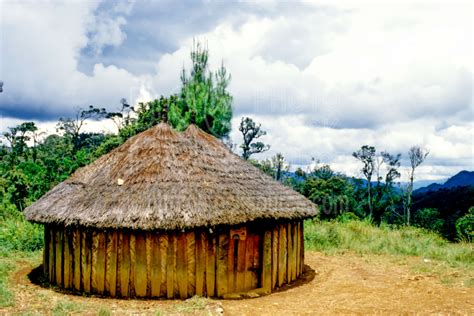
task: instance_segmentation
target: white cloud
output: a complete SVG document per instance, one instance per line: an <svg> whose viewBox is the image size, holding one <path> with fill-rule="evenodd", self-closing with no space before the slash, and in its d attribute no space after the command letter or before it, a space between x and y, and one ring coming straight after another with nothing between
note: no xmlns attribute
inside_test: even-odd
<svg viewBox="0 0 474 316"><path fill-rule="evenodd" d="M108 11L95 2L34 3L11 2L3 13L1 23L2 38L0 76L5 81L4 92L0 96L0 114L24 118L47 119L70 114L73 107L92 104L114 109L123 96L133 103L176 92L180 87L179 72L183 65L189 69L189 52L194 37L207 40L210 49L212 69L223 61L233 76L230 88L235 100L232 139L238 140L237 125L242 115L249 115L261 123L268 133L263 139L273 146L270 152L259 156L266 157L280 151L296 166L309 163L312 156L332 165L337 170L356 176L359 167L350 154L364 144L371 144L382 150L405 153L414 144L430 148L430 157L418 175L426 180L444 177L462 169L473 169L473 101L472 57L473 53L472 4L468 3L429 2L365 3L343 1L336 4L332 2L317 2L314 7L268 15L235 10L231 19L223 19L208 31L174 39L179 49L160 55L153 67L154 71L140 76L113 64L97 62L88 76L77 69L80 54L87 47L99 55L107 48L119 49L127 38L128 17L134 15L133 4L124 2L110 7ZM264 3L257 7L260 11L277 9L277 4ZM143 21L153 33L153 23L161 23L158 15L155 21ZM3 119L0 130L4 130L11 121Z"/></svg>

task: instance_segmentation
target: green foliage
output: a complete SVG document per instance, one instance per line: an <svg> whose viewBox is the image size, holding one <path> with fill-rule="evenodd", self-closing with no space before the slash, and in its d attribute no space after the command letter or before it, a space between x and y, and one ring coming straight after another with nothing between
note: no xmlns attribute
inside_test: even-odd
<svg viewBox="0 0 474 316"><path fill-rule="evenodd" d="M319 178L311 177L304 182L303 193L306 196L320 207L320 218L324 219L333 218L344 212L354 209L355 201L352 196L353 188L345 178L334 176L327 178Z"/></svg>
<svg viewBox="0 0 474 316"><path fill-rule="evenodd" d="M335 219L339 222L344 223L346 223L348 222L360 220L360 218L355 214L351 212L345 212L341 214Z"/></svg>
<svg viewBox="0 0 474 316"><path fill-rule="evenodd" d="M217 137L222 138L228 136L231 128L232 108L232 98L227 90L231 78L223 64L215 73L208 70L208 62L209 52L207 48L203 47L201 43L197 42L191 52L192 67L189 75L184 68L181 75L182 86L180 95L177 102L170 103L169 114L169 120L173 126L179 130L184 130L189 124L194 123L205 131L210 133Z"/></svg>
<svg viewBox="0 0 474 316"><path fill-rule="evenodd" d="M470 207L468 213L461 217L456 221L456 230L458 239L460 240L472 242L474 241L474 207Z"/></svg>
<svg viewBox="0 0 474 316"><path fill-rule="evenodd" d="M242 134L243 142L240 147L242 150L242 159L248 160L251 155L264 152L269 150L270 146L263 143L259 141L254 141L262 136L266 135L266 132L261 129L261 124L256 124L250 117L246 117L241 119L239 130Z"/></svg>
<svg viewBox="0 0 474 316"><path fill-rule="evenodd" d="M14 268L14 264L13 263L9 261L3 260L0 258L0 307L3 307L12 306L14 302L12 293L9 290L7 285L8 281L8 277L10 273Z"/></svg>
<svg viewBox="0 0 474 316"><path fill-rule="evenodd" d="M31 252L39 250L44 246L43 235L43 228L41 225L33 224L25 220L22 214L16 211L14 207L4 204L3 206L0 206L0 218L3 222L0 226L0 255L5 255L13 251Z"/></svg>
<svg viewBox="0 0 474 316"><path fill-rule="evenodd" d="M441 234L445 222L440 216L439 211L435 208L426 208L419 210L415 213L413 221L416 226L437 232Z"/></svg>
<svg viewBox="0 0 474 316"><path fill-rule="evenodd" d="M107 135L105 138L104 142L103 142L97 147L93 153L94 158L98 158L103 155L107 153L121 145L123 141L122 137L114 135Z"/></svg>
<svg viewBox="0 0 474 316"><path fill-rule="evenodd" d="M459 187L447 189L442 189L422 194L413 194L413 210L415 210L414 215L419 210L427 208L436 208L439 212L439 218L445 221L442 231L442 235L450 240L456 240L458 237L458 233L456 229L456 223L458 219L469 213L469 209L474 205L474 186L466 186L462 187Z"/></svg>

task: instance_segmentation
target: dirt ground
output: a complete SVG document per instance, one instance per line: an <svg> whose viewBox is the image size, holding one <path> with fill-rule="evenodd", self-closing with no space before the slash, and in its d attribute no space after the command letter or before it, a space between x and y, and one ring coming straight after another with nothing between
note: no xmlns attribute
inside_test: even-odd
<svg viewBox="0 0 474 316"><path fill-rule="evenodd" d="M359 256L351 254L328 256L315 252L306 252L305 263L316 271L316 276L311 282L260 298L240 300L217 300L194 298L186 301L148 300L125 300L78 296L61 293L31 283L28 276L34 266L27 262L20 262L16 271L11 277L11 286L15 299L15 306L0 309L0 314L47 314L62 315L66 314L87 315L166 315L170 314L231 315L294 315L327 314L408 314L416 313L469 314L474 315L474 288L464 286L455 279L459 276L454 272L448 285L439 275L426 272L416 274L417 269L424 264L431 264L419 258L407 258L403 259L384 256Z"/></svg>

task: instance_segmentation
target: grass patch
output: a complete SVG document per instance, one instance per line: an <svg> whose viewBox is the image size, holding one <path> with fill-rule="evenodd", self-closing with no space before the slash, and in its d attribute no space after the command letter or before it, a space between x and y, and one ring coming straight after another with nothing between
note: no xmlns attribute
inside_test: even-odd
<svg viewBox="0 0 474 316"><path fill-rule="evenodd" d="M101 316L109 316L111 315L111 311L106 307L101 307L98 312L98 315Z"/></svg>
<svg viewBox="0 0 474 316"><path fill-rule="evenodd" d="M334 254L349 251L359 254L386 254L398 256L416 256L445 263L452 267L461 267L472 271L474 267L474 249L472 243L451 243L437 234L416 227L396 227L388 225L375 226L368 222L355 220L346 222L339 222L335 221L327 222L310 220L305 222L305 247L310 250L320 251L329 254Z"/></svg>
<svg viewBox="0 0 474 316"><path fill-rule="evenodd" d="M61 301L56 304L52 310L52 314L55 316L66 316L74 312L80 312L82 309L82 305L80 304L68 301Z"/></svg>
<svg viewBox="0 0 474 316"><path fill-rule="evenodd" d="M0 307L5 307L14 305L13 304L13 296L11 292L9 291L8 286L7 287L9 273L14 269L14 264L11 262L0 258Z"/></svg>
<svg viewBox="0 0 474 316"><path fill-rule="evenodd" d="M193 296L192 298L188 299L183 302L176 305L175 305L174 309L179 313L193 313L197 311L200 311L205 309L208 303L208 299L197 296Z"/></svg>

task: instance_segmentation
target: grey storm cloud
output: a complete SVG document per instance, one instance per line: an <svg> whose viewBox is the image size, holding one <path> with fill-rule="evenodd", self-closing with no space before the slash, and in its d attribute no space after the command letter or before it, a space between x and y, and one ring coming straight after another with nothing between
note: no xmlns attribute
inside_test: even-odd
<svg viewBox="0 0 474 316"><path fill-rule="evenodd" d="M154 63L158 61L163 54L171 53L180 48L182 40L211 30L223 22L228 23L237 28L250 16L257 16L261 18L280 16L281 12L303 15L309 6L301 3L280 2L270 6L259 5L248 2L200 1L163 1L147 1L129 2L129 10L125 12L110 9L119 6L113 1L104 1L93 14L97 17L106 16L112 19L116 19L122 16L126 16L126 21L120 29L126 36L120 46L106 45L98 55L93 42L82 49L79 61L80 70L90 73L94 63L101 62L107 65L111 64L124 68L133 73L138 74L154 72ZM269 52L273 50L274 41L262 43L262 53L272 56ZM291 60L291 51L286 54L276 55L275 59L282 57L286 60ZM324 9L327 11L326 17L335 10ZM90 32L89 36L94 36L94 32ZM284 31L292 32L291 28ZM303 59L307 61L310 57ZM269 36L270 40L274 36ZM301 47L293 47L297 49Z"/></svg>

